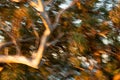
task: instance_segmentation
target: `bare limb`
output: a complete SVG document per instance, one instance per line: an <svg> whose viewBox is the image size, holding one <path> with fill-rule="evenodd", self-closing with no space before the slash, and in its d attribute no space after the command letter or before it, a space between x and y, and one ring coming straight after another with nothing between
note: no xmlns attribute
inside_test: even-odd
<svg viewBox="0 0 120 80"><path fill-rule="evenodd" d="M19 63L27 65L34 68L38 68L38 65L35 64L34 59L23 57L25 56L20 56L16 55L14 56L6 55L8 56L4 55L0 55L0 63Z"/></svg>
<svg viewBox="0 0 120 80"><path fill-rule="evenodd" d="M46 29L44 32L42 37L40 43L38 50L35 54L34 52L32 56L34 59L34 61L36 65L39 65L39 63L42 58L43 52L45 48L48 37L49 36L51 32L50 27L51 29L51 23L48 16L46 12L44 11L45 12L41 12L40 17L41 18Z"/></svg>

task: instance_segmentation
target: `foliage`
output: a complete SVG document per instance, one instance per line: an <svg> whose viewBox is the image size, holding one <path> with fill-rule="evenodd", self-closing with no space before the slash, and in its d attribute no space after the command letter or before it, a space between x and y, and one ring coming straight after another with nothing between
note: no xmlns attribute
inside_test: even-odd
<svg viewBox="0 0 120 80"><path fill-rule="evenodd" d="M105 1L103 5L98 7L97 4L101 2L102 3L101 1L97 0L79 0L76 4L76 5L64 12L60 17L60 21L58 26L49 38L49 42L56 40L56 42L48 47L47 46L42 59L38 69L37 70L27 66L20 64L1 64L1 66L5 68L0 73L1 80L56 80L109 80L118 80L120 79L119 74L120 76L120 63L119 65L120 57L120 19L119 20L120 14L120 5L112 6L111 10L107 10L106 4L111 3L115 4L115 2L111 0L110 1L106 0L103 1ZM41 38L44 28L42 22L38 15L36 14L34 9L29 6L28 5L27 1L22 2L18 3L8 2L8 0L2 1L4 0L0 0L0 11L1 9L0 16L0 27L4 27L4 29L8 30L12 36L13 35L16 39L24 39L34 37L36 37L35 29L38 33ZM32 51L36 50L38 47L38 45L35 45L36 41L36 39L32 38L32 39L27 41L19 42L23 55L27 56L28 57L30 56ZM50 15L52 23L53 22L55 17L54 17L59 9L59 5L63 3L65 1L58 0L54 0L53 5L48 5L47 7L51 9L47 11ZM0 55L1 54L8 50L11 55L13 55L12 52L16 52L14 44L9 46L1 49ZM1 30L0 33L1 36L4 37L3 42L8 42L11 40L9 36L5 32ZM72 22L77 19L83 20L82 21L82 23L76 27ZM7 26L3 26L3 22L5 25L9 25ZM62 36L60 35L63 34Z"/></svg>

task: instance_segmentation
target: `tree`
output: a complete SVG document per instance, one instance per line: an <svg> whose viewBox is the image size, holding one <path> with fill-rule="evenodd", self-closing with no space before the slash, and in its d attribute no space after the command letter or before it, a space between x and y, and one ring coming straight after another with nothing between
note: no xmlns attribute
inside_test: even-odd
<svg viewBox="0 0 120 80"><path fill-rule="evenodd" d="M44 52L44 48L46 45L47 39L50 34L56 27L59 21L59 18L60 16L64 11L75 3L75 1L70 4L71 5L66 8L60 11L58 15L56 17L55 23L53 24L51 24L49 17L44 8L46 8L43 6L47 5L40 0L38 0L37 3L36 3L32 1L29 2L30 5L38 11L38 14L41 18L45 27L45 30L42 37L41 36L41 41L38 42L38 40L37 42L41 44L39 45L38 46L38 50L32 54L31 53L31 58L27 58L21 55L21 53L20 46L19 46L17 41L16 38L18 38L20 35L20 28L17 27L20 25L16 25L18 26L12 28L14 33L13 35L9 32L4 29L5 28L3 27L8 25L4 25L4 22L3 25L1 28L2 31L4 32L11 38L12 42L16 47L16 54L18 54L14 56L12 55L13 56L9 56L7 55L9 54L7 49L7 53L5 50L5 54L8 54L4 56L5 55L1 55L0 60L0 62L13 63L20 63L25 64L32 67L37 68L39 64L40 59L41 61L43 50ZM38 38L36 39L39 40L39 33L38 35L37 31L34 30L35 36ZM24 13L19 15L25 16L24 15L24 14L27 15L25 14L30 15L28 14L24 12L22 12ZM16 2L20 2L17 0L12 0L12 1ZM5 44L9 44L7 43L6 43L1 46L4 46ZM16 21L19 22L21 21ZM17 35L14 35L15 34Z"/></svg>
<svg viewBox="0 0 120 80"><path fill-rule="evenodd" d="M119 56L120 48L119 43L120 45L119 38L119 7L115 6L117 2L110 0L98 1L100 0L73 0L70 5L66 8L62 0L44 0L43 3L39 0L38 3L33 1L21 0L23 1L17 0L11 0L12 2L7 2L1 1L4 6L2 6L0 15L1 17L1 36L4 36L2 44L0 48L1 52L0 52L2 56L0 58L0 62L7 62L8 65L4 65L5 69L4 68L1 74L1 79L9 80L10 79L31 80L48 79L53 80L62 79L64 80L69 79L74 80L72 79L79 80L83 79L88 80L86 79L94 80L98 79L103 80L108 80L112 79L117 80L120 72L119 63L120 58ZM24 64L29 66L13 64L8 64L8 63L17 63L15 62ZM13 72L15 76L12 76L7 72ZM67 5L70 1L65 0ZM109 7L111 3L114 4L110 7ZM40 54L39 57L35 56ZM10 56L13 59L9 59ZM6 15L11 15L7 17ZM10 65L15 65L11 67ZM43 56L42 59L40 56ZM33 69L38 68L37 70ZM15 60L17 56L17 60ZM29 67L30 65L32 68ZM49 13L49 18L48 16ZM22 58L22 63L21 61ZM39 63L40 60L40 65ZM15 70L12 69L17 69Z"/></svg>

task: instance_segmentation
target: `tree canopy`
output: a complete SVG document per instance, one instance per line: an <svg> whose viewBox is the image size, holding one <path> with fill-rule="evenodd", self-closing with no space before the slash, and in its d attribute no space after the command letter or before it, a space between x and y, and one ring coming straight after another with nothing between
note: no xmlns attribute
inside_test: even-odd
<svg viewBox="0 0 120 80"><path fill-rule="evenodd" d="M1 68L0 77L1 80L119 80L120 78L120 20L120 9L119 0L0 0L0 64ZM36 54L39 53L39 49L44 48L44 50L42 54L42 58L36 63L32 62L32 59L37 58ZM6 59L9 55L14 57L15 62L13 61L8 61L12 59ZM45 32L48 28L46 27L48 26L51 32L47 35ZM42 8L39 1L42 1ZM35 65L39 62L40 61L39 65ZM39 46L43 44L43 47ZM23 61L22 63L18 60ZM28 64L23 64L28 62ZM34 64L31 66L29 65Z"/></svg>

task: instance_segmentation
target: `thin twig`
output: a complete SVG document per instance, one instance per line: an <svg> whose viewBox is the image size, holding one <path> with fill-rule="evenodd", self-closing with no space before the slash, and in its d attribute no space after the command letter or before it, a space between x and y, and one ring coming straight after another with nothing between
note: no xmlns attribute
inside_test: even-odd
<svg viewBox="0 0 120 80"><path fill-rule="evenodd" d="M21 52L20 47L17 42L15 38L11 33L7 31L2 28L0 29L5 32L11 39L13 43L14 44L16 49L17 55L20 55Z"/></svg>
<svg viewBox="0 0 120 80"><path fill-rule="evenodd" d="M64 9L62 9L59 11L58 12L58 13L55 18L55 21L53 25L53 30L56 28L60 19L60 17L64 11L65 11L71 7L75 4L77 0L73 1L72 1L70 5Z"/></svg>
<svg viewBox="0 0 120 80"><path fill-rule="evenodd" d="M50 5L56 0L48 0L50 1L45 1L44 4L45 6Z"/></svg>
<svg viewBox="0 0 120 80"><path fill-rule="evenodd" d="M36 29L35 31L35 25L32 26L33 32L36 38L35 43L38 48L39 42L39 38L40 40L39 33L37 31Z"/></svg>
<svg viewBox="0 0 120 80"><path fill-rule="evenodd" d="M59 43L59 40L62 36L63 38L64 33L60 33L56 39L46 44L47 47L51 45L55 45L58 41Z"/></svg>
<svg viewBox="0 0 120 80"><path fill-rule="evenodd" d="M14 44L12 41L8 41L10 42L4 42L0 43L0 51L4 48L10 46ZM29 37L31 38L23 39L21 39L15 40L20 43L31 41L37 39L34 37Z"/></svg>

